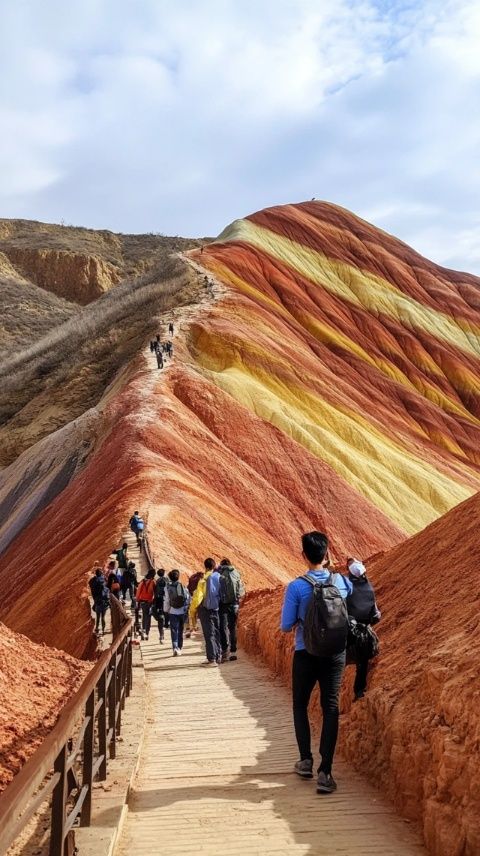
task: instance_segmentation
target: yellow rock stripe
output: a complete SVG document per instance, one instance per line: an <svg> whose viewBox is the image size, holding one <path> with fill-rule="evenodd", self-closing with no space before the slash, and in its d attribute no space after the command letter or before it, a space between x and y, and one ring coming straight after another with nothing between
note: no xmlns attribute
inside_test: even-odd
<svg viewBox="0 0 480 856"><path fill-rule="evenodd" d="M324 255L288 238L276 234L247 220L236 220L219 235L218 242L244 241L278 259L305 277L346 301L363 308L374 316L384 314L400 321L404 326L413 330L421 330L472 355L480 357L480 329L473 326L463 319L452 320L449 316L422 304L402 292L386 280Z"/></svg>

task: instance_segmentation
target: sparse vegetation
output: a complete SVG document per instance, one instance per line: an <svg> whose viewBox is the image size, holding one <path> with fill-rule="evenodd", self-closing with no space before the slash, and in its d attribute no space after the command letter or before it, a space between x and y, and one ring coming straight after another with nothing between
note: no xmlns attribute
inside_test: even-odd
<svg viewBox="0 0 480 856"><path fill-rule="evenodd" d="M40 288L33 284L18 280L11 277L0 277L0 355L4 358L27 343L35 342L45 336L55 327L69 319L79 311L78 305L74 304Z"/></svg>
<svg viewBox="0 0 480 856"><path fill-rule="evenodd" d="M157 329L159 315L174 307L191 301L195 297L197 285L191 283L191 272L178 257L169 255L161 264L140 277L125 281L93 303L79 310L75 315L28 348L23 349L4 362L0 369L1 384L0 403L0 439L5 438L0 464L7 464L32 443L84 412L96 404L118 369L134 355ZM8 437L14 437L14 442L8 442Z"/></svg>

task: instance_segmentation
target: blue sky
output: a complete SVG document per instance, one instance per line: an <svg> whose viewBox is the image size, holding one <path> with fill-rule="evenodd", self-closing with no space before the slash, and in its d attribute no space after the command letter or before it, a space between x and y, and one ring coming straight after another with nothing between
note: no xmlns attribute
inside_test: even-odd
<svg viewBox="0 0 480 856"><path fill-rule="evenodd" d="M480 50L480 4L475 0L408 2L389 0L181 0L70 0L16 0L0 0L0 216L29 218L124 231L213 236L234 218L273 204L317 198L341 204L396 235L439 263L480 273Z"/></svg>

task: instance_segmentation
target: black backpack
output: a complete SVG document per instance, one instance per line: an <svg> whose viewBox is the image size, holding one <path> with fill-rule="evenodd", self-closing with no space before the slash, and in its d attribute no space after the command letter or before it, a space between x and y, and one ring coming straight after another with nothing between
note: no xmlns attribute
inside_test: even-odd
<svg viewBox="0 0 480 856"><path fill-rule="evenodd" d="M183 585L179 582L175 583L169 584L169 594L170 606L176 609L179 609L185 606L186 602L186 598L185 591Z"/></svg>
<svg viewBox="0 0 480 856"><path fill-rule="evenodd" d="M303 634L306 651L312 655L319 657L327 657L343 652L346 648L349 623L346 603L335 583L335 576L331 572L326 582L318 582L307 575L301 578L305 580L313 587L312 596L308 604L305 619L303 623Z"/></svg>

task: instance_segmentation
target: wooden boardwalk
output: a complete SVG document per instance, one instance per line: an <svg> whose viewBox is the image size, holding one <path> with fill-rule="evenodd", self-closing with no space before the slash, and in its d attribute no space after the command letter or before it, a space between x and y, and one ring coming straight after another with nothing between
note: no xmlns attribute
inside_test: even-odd
<svg viewBox="0 0 480 856"><path fill-rule="evenodd" d="M204 656L199 641L187 640L182 658L172 658L170 645L160 646L155 625L148 642L142 644L146 674L147 696L146 730L141 751L139 769L130 795L128 811L116 852L117 856L150 856L189 853L253 856L257 854L312 854L316 856L426 856L414 830L395 815L379 794L341 761L335 763L335 773L339 787L337 794L320 796L315 793L315 780L301 781L291 770L297 755L292 732L289 694L265 669L246 659L240 651L241 660L212 669L199 666Z"/></svg>

